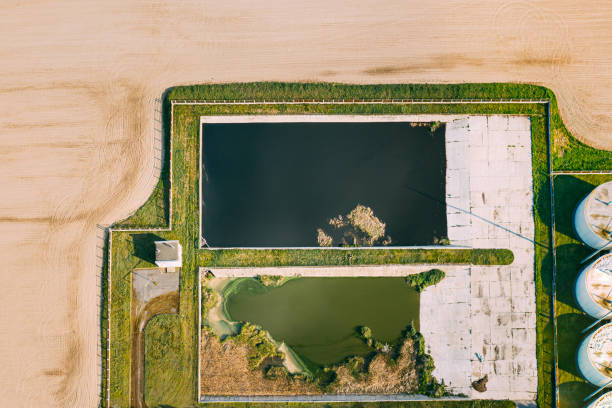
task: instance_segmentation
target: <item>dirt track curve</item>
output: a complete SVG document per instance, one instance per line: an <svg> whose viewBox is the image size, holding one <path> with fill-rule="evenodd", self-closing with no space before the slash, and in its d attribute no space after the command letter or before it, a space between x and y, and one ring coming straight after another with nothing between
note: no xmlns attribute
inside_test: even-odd
<svg viewBox="0 0 612 408"><path fill-rule="evenodd" d="M5 0L0 3L0 134L0 252L4 265L0 276L3 288L0 306L1 407L94 407L98 403L100 374L97 248L97 224L108 224L129 214L145 201L154 184L153 123L155 101L166 88L179 84L263 80L376 83L521 81L546 85L556 91L566 125L579 138L600 147L612 148L612 3L600 1L440 1L426 8L421 1L334 1L288 2L275 0L263 2L235 1L94 1Z"/></svg>
<svg viewBox="0 0 612 408"><path fill-rule="evenodd" d="M179 305L179 295L177 291L155 297L144 305L137 304L133 300L131 314L133 333L132 331L131 369L130 388L131 386L130 395L131 407L136 408L148 408L145 399L145 328L150 319L159 314L172 314L177 312Z"/></svg>

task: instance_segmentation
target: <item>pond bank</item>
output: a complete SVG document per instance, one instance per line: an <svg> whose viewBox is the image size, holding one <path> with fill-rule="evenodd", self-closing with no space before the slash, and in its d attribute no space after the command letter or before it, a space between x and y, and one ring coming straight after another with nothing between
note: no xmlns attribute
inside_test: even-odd
<svg viewBox="0 0 612 408"><path fill-rule="evenodd" d="M405 246L434 244L447 237L446 208L444 204L446 164L444 123L384 122L294 122L270 123L266 121L245 123L233 114L234 123L218 123L202 122L201 139L201 164L202 168L201 191L201 233L210 246L221 248L254 248L311 247L319 245L317 230L330 228L331 221L364 205L383 226L382 245ZM341 246L344 238L338 237L326 245ZM346 240L352 244L355 237L350 233Z"/></svg>
<svg viewBox="0 0 612 408"><path fill-rule="evenodd" d="M209 310L207 315L203 317L204 323L210 326L215 334L221 338L230 335L234 335L238 333L238 326L227 317L224 307L225 301L223 294L225 287L229 284L232 279L224 278L213 278L206 283L207 287L211 289L216 293L217 299L216 304Z"/></svg>
<svg viewBox="0 0 612 408"><path fill-rule="evenodd" d="M266 287L254 278L238 278L232 281L231 287L225 286L225 314L231 320L248 322L267 330L276 341L286 343L312 370L339 363L346 358L354 356L366 356L373 352L373 348L365 344L358 332L359 327L368 325L380 340L392 344L399 340L404 329L412 323L418 330L419 318L419 294L400 277L360 277L356 278L330 277L304 277L293 279L279 287Z"/></svg>
<svg viewBox="0 0 612 408"><path fill-rule="evenodd" d="M217 298L217 302L214 307L210 309L207 316L205 316L205 323L210 326L214 334L221 338L238 334L240 330L240 323L231 320L225 310L226 300L224 296L225 290L230 283L236 280L229 278L213 278L207 282L207 287L215 291ZM312 374L306 365L298 358L293 350L283 342L278 342L271 337L268 332L268 337L284 355L283 364L289 373L294 374L303 374L311 376Z"/></svg>
<svg viewBox="0 0 612 408"><path fill-rule="evenodd" d="M402 277L423 272L434 268L438 268L447 271L459 271L465 269L465 265L455 264L433 265L435 264L388 264L386 265L333 266L299 266L277 267L249 267L227 268L200 268L203 275L208 271L212 272L216 278L226 278L255 277L259 275L294 276L311 277Z"/></svg>

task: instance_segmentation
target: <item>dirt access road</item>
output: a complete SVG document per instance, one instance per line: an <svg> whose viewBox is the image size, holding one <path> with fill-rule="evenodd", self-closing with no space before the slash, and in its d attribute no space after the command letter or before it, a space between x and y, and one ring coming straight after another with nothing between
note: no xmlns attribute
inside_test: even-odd
<svg viewBox="0 0 612 408"><path fill-rule="evenodd" d="M264 2L174 1L31 1L5 0L0 3L0 183L0 255L4 264L0 277L3 290L0 300L0 383L3 389L0 406L94 407L99 396L97 244L96 226L125 217L145 201L153 186L153 119L155 100L169 86L194 83L265 80L375 83L524 81L550 86L557 94L565 123L576 136L600 147L612 147L612 71L612 3L545 0L540 2L503 1L499 2L441 1L425 8L422 1L333 1L289 2L274 0Z"/></svg>

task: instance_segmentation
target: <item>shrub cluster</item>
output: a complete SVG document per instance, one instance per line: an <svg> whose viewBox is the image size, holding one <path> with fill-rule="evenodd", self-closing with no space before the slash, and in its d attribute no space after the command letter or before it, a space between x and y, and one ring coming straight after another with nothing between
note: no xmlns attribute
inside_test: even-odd
<svg viewBox="0 0 612 408"><path fill-rule="evenodd" d="M257 278L263 285L268 287L279 286L283 284L286 280L286 278L282 276L276 275L258 275Z"/></svg>
<svg viewBox="0 0 612 408"><path fill-rule="evenodd" d="M412 340L412 351L416 360L415 369L417 373L418 381L417 393L433 397L440 397L449 395L445 387L444 381L439 382L432 374L435 367L433 359L425 350L425 341L423 335L416 331L414 324L410 324L404 331L400 344L404 344L407 340ZM392 349L388 344L378 340L373 337L372 331L368 326L363 326L357 329L363 340L369 346L375 349L375 356L383 352L390 359L388 360L392 365L399 357L402 352L398 346L393 354ZM357 360L349 360L344 364L348 364L352 372L356 371L354 367L359 367L363 370L367 365L356 365ZM364 375L368 375L365 371Z"/></svg>
<svg viewBox="0 0 612 408"><path fill-rule="evenodd" d="M202 284L201 291L201 312L202 320L207 316L210 310L217 304L218 300L218 295L215 291L208 287ZM204 322L202 321L202 325L204 326Z"/></svg>
<svg viewBox="0 0 612 408"><path fill-rule="evenodd" d="M277 348L273 342L268 338L267 333L256 326L249 323L244 323L241 328L240 333L230 338L239 343L246 344L249 346L249 351L247 356L249 369L253 370L259 368L262 362L267 358L284 358L283 354L277 351Z"/></svg>
<svg viewBox="0 0 612 408"><path fill-rule="evenodd" d="M412 275L407 276L406 279L407 284L412 287L418 292L422 291L427 287L439 283L445 276L444 271L437 269L433 269L428 271Z"/></svg>

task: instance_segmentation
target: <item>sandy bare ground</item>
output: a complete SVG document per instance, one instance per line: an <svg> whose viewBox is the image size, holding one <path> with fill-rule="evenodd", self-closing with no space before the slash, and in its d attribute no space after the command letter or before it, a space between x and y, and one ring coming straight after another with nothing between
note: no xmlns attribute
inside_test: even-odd
<svg viewBox="0 0 612 408"><path fill-rule="evenodd" d="M423 2L331 1L288 2L150 1L31 1L4 0L0 4L0 186L0 253L4 264L0 277L3 290L0 303L1 406L90 407L97 405L99 376L96 247L96 223L106 224L128 215L144 201L153 187L153 101L169 86L192 83L258 80L313 80L369 83L422 82L517 81L545 84L557 92L564 120L575 136L599 146L612 147L612 73L609 67L612 60L612 2L510 1L493 2L442 1L426 8Z"/></svg>

